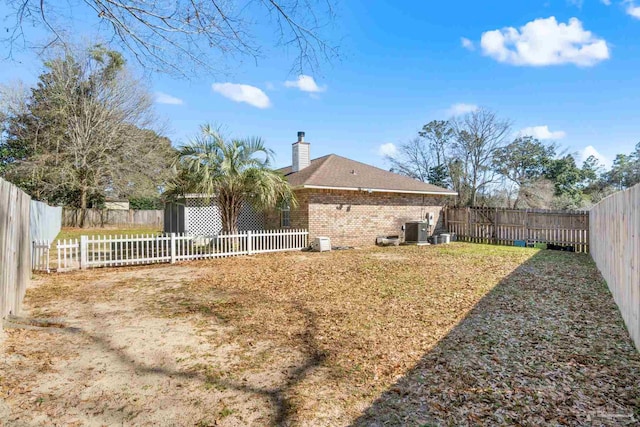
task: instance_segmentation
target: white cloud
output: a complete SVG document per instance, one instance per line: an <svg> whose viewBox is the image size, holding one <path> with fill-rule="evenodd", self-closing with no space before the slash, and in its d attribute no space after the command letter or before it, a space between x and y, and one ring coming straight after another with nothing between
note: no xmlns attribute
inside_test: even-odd
<svg viewBox="0 0 640 427"><path fill-rule="evenodd" d="M608 168L611 164L608 158L599 153L593 146L589 145L583 149L580 153L580 162L584 162L588 157L593 156L605 167Z"/></svg>
<svg viewBox="0 0 640 427"><path fill-rule="evenodd" d="M601 3L607 6L610 6L611 4L611 0L601 0Z"/></svg>
<svg viewBox="0 0 640 427"><path fill-rule="evenodd" d="M542 140L556 140L564 138L566 136L566 132L562 131L551 131L547 125L540 126L528 127L519 131L520 135L525 136L531 136L537 139Z"/></svg>
<svg viewBox="0 0 640 427"><path fill-rule="evenodd" d="M454 117L477 111L480 108L474 104L458 103L453 105L446 111L446 115L449 116Z"/></svg>
<svg viewBox="0 0 640 427"><path fill-rule="evenodd" d="M381 156L388 156L393 157L396 153L397 155L397 147L392 143L386 143L379 146L378 150L378 154Z"/></svg>
<svg viewBox="0 0 640 427"><path fill-rule="evenodd" d="M212 89L223 96L236 102L244 102L255 107L263 109L270 107L271 103L269 97L260 89L250 85L231 83L227 82L225 83L215 83L212 85Z"/></svg>
<svg viewBox="0 0 640 427"><path fill-rule="evenodd" d="M313 77L306 75L300 75L297 80L289 81L284 82L285 87L290 87L297 88L304 92L314 93L323 92L326 90L326 86L320 87L317 85Z"/></svg>
<svg viewBox="0 0 640 427"><path fill-rule="evenodd" d="M569 3L579 8L582 8L583 4L583 0L568 0Z"/></svg>
<svg viewBox="0 0 640 427"><path fill-rule="evenodd" d="M625 10L627 14L633 17L633 18L640 19L640 6L636 6L634 2L632 1L627 1L627 6Z"/></svg>
<svg viewBox="0 0 640 427"><path fill-rule="evenodd" d="M576 18L571 18L568 23L558 23L554 16L546 19L542 18L531 21L518 29L511 27L486 32L482 34L481 43L483 54L501 62L521 66L545 66L567 64L572 64L585 67L594 65L609 58L609 48L606 41L593 35L590 31L584 30L582 23Z"/></svg>
<svg viewBox="0 0 640 427"><path fill-rule="evenodd" d="M474 44L470 39L463 37L461 37L461 45L466 49L471 51L475 50L475 48Z"/></svg>
<svg viewBox="0 0 640 427"><path fill-rule="evenodd" d="M183 105L184 101L181 99L162 92L156 92L155 94L155 98L156 102L161 104L178 105Z"/></svg>

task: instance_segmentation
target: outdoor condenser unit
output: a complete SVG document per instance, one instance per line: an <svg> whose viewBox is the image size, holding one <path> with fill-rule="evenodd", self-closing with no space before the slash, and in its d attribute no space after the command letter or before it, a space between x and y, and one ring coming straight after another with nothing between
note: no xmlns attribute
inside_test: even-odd
<svg viewBox="0 0 640 427"><path fill-rule="evenodd" d="M405 223L405 243L428 243L428 230L429 226L427 221L414 221Z"/></svg>

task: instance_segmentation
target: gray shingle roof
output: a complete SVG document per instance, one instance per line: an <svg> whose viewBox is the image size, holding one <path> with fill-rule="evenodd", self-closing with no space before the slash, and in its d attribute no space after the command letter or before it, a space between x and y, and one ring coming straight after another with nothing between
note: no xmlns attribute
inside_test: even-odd
<svg viewBox="0 0 640 427"><path fill-rule="evenodd" d="M297 172L292 172L292 166L285 167L279 170L287 179L290 184L295 188L307 187L312 188L317 187L340 188L355 190L365 190L430 194L455 195L454 191L423 182L334 154L330 154L313 160L309 166Z"/></svg>

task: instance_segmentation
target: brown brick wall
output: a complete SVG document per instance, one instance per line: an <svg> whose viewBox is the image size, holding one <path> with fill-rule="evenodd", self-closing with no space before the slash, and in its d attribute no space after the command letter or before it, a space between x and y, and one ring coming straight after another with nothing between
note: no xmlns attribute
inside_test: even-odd
<svg viewBox="0 0 640 427"><path fill-rule="evenodd" d="M436 229L442 228L442 206L446 199L442 197L434 197L410 194L388 193L371 193L352 191L322 190L314 190L308 195L309 224L310 240L317 236L327 236L331 238L332 245L339 245L362 246L375 244L375 238L380 235L402 235L401 226L408 221L424 219L428 212L433 212L437 224Z"/></svg>
<svg viewBox="0 0 640 427"><path fill-rule="evenodd" d="M295 191L299 207L291 210L291 228L309 229L310 240L317 236L329 236L333 245L363 246L375 244L375 237L382 235L402 235L401 225L409 221L424 219L429 212L433 212L436 220L436 231L442 229L442 207L447 199L440 197L393 193L370 193L355 191L348 191L307 189ZM266 222L267 228L280 228L280 219L279 212L274 211L267 214Z"/></svg>
<svg viewBox="0 0 640 427"><path fill-rule="evenodd" d="M290 214L291 229L309 229L309 196L310 190L301 190L296 192L296 199L298 204L297 208L292 208ZM280 210L274 210L266 213L265 216L265 226L269 229L280 229Z"/></svg>

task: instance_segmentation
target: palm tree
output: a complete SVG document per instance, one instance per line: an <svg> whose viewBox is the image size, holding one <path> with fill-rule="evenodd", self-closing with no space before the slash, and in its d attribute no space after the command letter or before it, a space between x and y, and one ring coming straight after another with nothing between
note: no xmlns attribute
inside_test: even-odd
<svg viewBox="0 0 640 427"><path fill-rule="evenodd" d="M180 148L175 164L179 172L169 191L172 195L183 195L187 193L201 193L211 198L221 210L223 232L236 233L238 229L238 218L243 204L248 203L258 210L264 210L277 207L281 203L295 204L295 198L290 186L282 175L270 168L273 152L266 148L262 140L254 137L238 140L225 141L217 129L213 129L210 125L203 125L201 129L201 135Z"/></svg>

